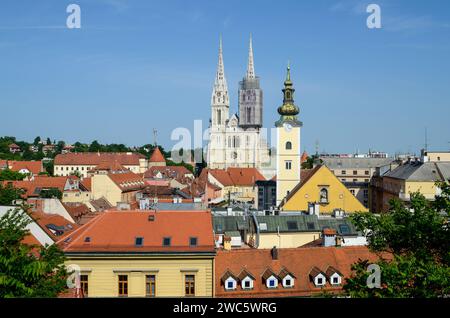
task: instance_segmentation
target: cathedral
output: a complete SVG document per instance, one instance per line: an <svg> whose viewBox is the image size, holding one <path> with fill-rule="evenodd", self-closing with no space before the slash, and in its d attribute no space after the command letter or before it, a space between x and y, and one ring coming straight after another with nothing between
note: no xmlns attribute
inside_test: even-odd
<svg viewBox="0 0 450 318"><path fill-rule="evenodd" d="M230 167L250 168L265 169L270 167L269 147L266 140L262 135L263 115L263 92L260 86L259 77L255 75L252 41L250 36L247 71L243 79L239 84L239 89L238 114L232 114L230 117L230 102L228 88L224 70L224 66L222 46L222 41L220 38L218 65L211 100L210 138L207 151L207 163L209 168L214 169L226 169Z"/></svg>

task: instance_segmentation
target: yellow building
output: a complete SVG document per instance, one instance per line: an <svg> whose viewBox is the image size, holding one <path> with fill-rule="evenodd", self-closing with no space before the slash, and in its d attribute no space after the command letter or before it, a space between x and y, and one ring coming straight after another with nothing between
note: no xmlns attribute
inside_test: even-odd
<svg viewBox="0 0 450 318"><path fill-rule="evenodd" d="M257 200L257 192L256 181L265 180L264 176L255 168L229 168L225 170L221 169L208 169L207 172L208 181L221 189L221 197L225 200L229 199L244 202L251 202L255 203Z"/></svg>
<svg viewBox="0 0 450 318"><path fill-rule="evenodd" d="M307 211L310 203L314 203L319 205L321 213L331 213L337 209L349 212L367 211L368 209L360 202L356 198L334 174L325 166L319 165L312 169L302 171L301 181L288 195L280 207L282 211Z"/></svg>
<svg viewBox="0 0 450 318"><path fill-rule="evenodd" d="M440 187L436 186L436 182L448 182L450 175L450 162L438 161L430 161L424 162L416 161L412 161L403 164L390 171L387 172L376 180L371 186L372 196L374 200L373 208L375 212L384 212L390 210L390 199L398 199L408 204L412 193L418 192L422 194L426 199L431 201L435 199L435 196L441 193Z"/></svg>
<svg viewBox="0 0 450 318"><path fill-rule="evenodd" d="M282 201L300 181L301 158L300 145L300 132L302 124L297 118L300 109L294 103L294 91L293 84L290 78L290 68L288 65L286 79L284 83L283 96L283 105L278 108L278 112L281 118L275 123L277 134L276 173L277 173L276 186L276 202L278 206Z"/></svg>
<svg viewBox="0 0 450 318"><path fill-rule="evenodd" d="M135 198L137 191L142 190L145 186L142 175L129 172L130 173L121 173L102 175L104 174L99 174L92 176L91 180L92 198L97 199L104 198L114 206L121 202L131 203L137 199Z"/></svg>
<svg viewBox="0 0 450 318"><path fill-rule="evenodd" d="M213 297L213 273L215 250L212 229L211 214L207 211L182 211L148 212L133 212L105 212L58 243L67 257L66 265L73 269L78 269L80 274L80 285L85 297Z"/></svg>

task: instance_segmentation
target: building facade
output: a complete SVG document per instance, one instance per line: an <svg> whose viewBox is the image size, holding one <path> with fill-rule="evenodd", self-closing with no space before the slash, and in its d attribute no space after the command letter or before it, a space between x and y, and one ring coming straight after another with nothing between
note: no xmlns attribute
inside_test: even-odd
<svg viewBox="0 0 450 318"><path fill-rule="evenodd" d="M230 102L228 88L224 68L222 46L222 42L220 39L219 52L219 60L211 100L210 138L207 153L207 159L208 167L214 169L225 169L229 167L239 167L246 168L250 167L259 169L270 164L269 152L267 143L262 134L263 108L263 93L260 87L259 78L255 75L252 42L250 38L250 45L247 72L239 86L239 113L230 116Z"/></svg>
<svg viewBox="0 0 450 318"><path fill-rule="evenodd" d="M204 211L179 211L149 212L138 211L114 212L103 213L78 231L58 242L67 257L66 266L75 265L79 266L81 288L85 297L213 297L213 273L215 253L210 212Z"/></svg>

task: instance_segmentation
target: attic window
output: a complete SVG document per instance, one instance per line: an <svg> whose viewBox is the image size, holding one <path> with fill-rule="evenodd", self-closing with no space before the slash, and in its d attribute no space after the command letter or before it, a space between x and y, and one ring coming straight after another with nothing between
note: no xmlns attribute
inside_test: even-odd
<svg viewBox="0 0 450 318"><path fill-rule="evenodd" d="M297 222L295 221L287 221L287 226L288 230L297 230L298 228Z"/></svg>
<svg viewBox="0 0 450 318"><path fill-rule="evenodd" d="M136 237L135 240L135 246L143 246L143 237Z"/></svg>
<svg viewBox="0 0 450 318"><path fill-rule="evenodd" d="M164 237L163 240L163 246L171 246L171 238L169 237Z"/></svg>
<svg viewBox="0 0 450 318"><path fill-rule="evenodd" d="M91 237L85 237L84 242L89 243L91 242Z"/></svg>
<svg viewBox="0 0 450 318"><path fill-rule="evenodd" d="M190 246L193 247L197 246L198 241L197 237L190 237L189 242Z"/></svg>

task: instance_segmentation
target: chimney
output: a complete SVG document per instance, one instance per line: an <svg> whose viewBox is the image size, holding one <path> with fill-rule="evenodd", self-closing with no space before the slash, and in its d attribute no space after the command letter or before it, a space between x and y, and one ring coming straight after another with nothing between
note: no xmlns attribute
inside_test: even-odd
<svg viewBox="0 0 450 318"><path fill-rule="evenodd" d="M155 215L151 214L148 216L148 221L151 222L153 222L155 219Z"/></svg>
<svg viewBox="0 0 450 318"><path fill-rule="evenodd" d="M323 240L323 246L327 247L336 246L337 241L336 238L336 231L333 229L329 228L325 228L322 232Z"/></svg>
<svg viewBox="0 0 450 318"><path fill-rule="evenodd" d="M274 246L271 251L272 260L278 260L278 248L277 250L276 246Z"/></svg>
<svg viewBox="0 0 450 318"><path fill-rule="evenodd" d="M228 250L227 251L231 250L231 237L229 236L224 236L223 240L224 250Z"/></svg>

